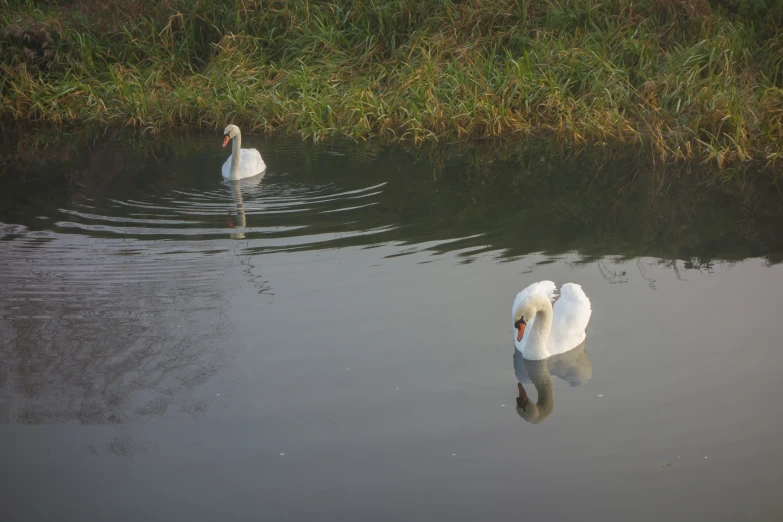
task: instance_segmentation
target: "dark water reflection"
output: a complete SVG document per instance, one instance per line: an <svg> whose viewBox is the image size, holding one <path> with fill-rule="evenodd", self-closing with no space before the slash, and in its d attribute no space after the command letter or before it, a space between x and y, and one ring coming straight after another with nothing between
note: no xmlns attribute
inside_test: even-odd
<svg viewBox="0 0 783 522"><path fill-rule="evenodd" d="M219 135L171 135L153 138L36 133L0 143L0 454L4 463L0 486L12 500L0 507L7 520L76 519L288 519L470 520L521 515L615 520L776 519L783 511L777 495L783 410L776 398L782 357L778 311L783 303L783 201L775 185L748 177L742 184L705 184L701 175L677 176L622 158L606 163L588 155L563 159L545 148L446 147L414 152L368 144L313 144L248 136L245 141L261 150L269 169L265 176L235 184L221 180ZM508 310L517 290L542 278L582 284L594 305L585 345L544 362L523 361L512 348ZM526 408L515 407L521 393L530 394Z"/></svg>
<svg viewBox="0 0 783 522"><path fill-rule="evenodd" d="M427 248L437 252L462 251L498 251L500 258L513 258L533 252L557 253L576 251L583 257L646 256L683 260L691 267L715 261L763 257L774 263L783 261L783 247L778 225L783 214L778 186L742 178L739 183L705 185L713 176L672 177L671 172L640 166L630 159L600 162L585 155L563 159L552 152L534 147L504 150L455 147L415 153L364 144L328 144L316 146L290 140L265 140L264 153L276 161L267 180L245 180L239 189L215 182L210 169L224 154L207 136L167 136L131 145L125 139L106 137L95 143L60 137L64 144L31 143L34 139L4 144L5 169L1 219L34 230L52 230L98 237L130 237L136 239L211 239L225 236L225 229L232 226L226 215L241 202L246 203L247 239L265 239L252 247L255 251L313 249L396 241L413 249Z"/></svg>

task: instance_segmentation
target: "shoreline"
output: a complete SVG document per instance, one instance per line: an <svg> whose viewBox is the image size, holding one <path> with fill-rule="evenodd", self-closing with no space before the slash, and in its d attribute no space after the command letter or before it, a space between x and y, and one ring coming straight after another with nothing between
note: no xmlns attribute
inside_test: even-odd
<svg viewBox="0 0 783 522"><path fill-rule="evenodd" d="M720 170L750 166L772 171L783 154L783 38L774 28L783 13L734 13L700 0L690 0L684 6L705 5L705 11L683 11L662 1L625 5L586 0L565 5L507 1L475 3L391 2L380 7L364 1L311 5L307 2L263 6L257 1L191 4L182 0L157 3L141 0L108 0L117 9L97 12L88 0L73 0L72 11L42 2L40 6L5 4L1 33L0 121L108 128L129 127L139 132L156 132L174 127L218 128L234 122L246 132L285 133L315 140L336 136L360 140L373 139L417 145L437 141L550 139L569 147L632 147L655 162L707 164Z"/></svg>
<svg viewBox="0 0 783 522"><path fill-rule="evenodd" d="M390 150L400 151L412 158L432 165L434 175L439 177L456 166L468 166L473 175L483 177L495 167L516 164L523 172L565 168L573 172L584 170L591 178L606 169L618 169L633 171L660 182L673 177L688 177L698 184L759 182L777 187L781 178L780 171L751 161L727 166L719 170L714 165L694 160L660 161L638 146L623 144L597 144L585 143L575 146L551 138L532 135L527 138L438 139L416 143L382 139L358 139L341 135L328 135L317 141L293 133L280 131L268 133L243 131L243 144L263 152L264 143L300 142L316 151L320 149L350 151L361 157L372 157ZM213 146L217 155L229 154L221 146L223 127L210 128L185 125L146 131L120 126L78 125L35 122L29 125L18 121L0 121L0 130L5 138L0 143L0 177L11 162L35 163L51 154L57 155L67 151L80 154L114 143L125 143L127 147L156 155L162 150L172 150L198 142L207 147Z"/></svg>

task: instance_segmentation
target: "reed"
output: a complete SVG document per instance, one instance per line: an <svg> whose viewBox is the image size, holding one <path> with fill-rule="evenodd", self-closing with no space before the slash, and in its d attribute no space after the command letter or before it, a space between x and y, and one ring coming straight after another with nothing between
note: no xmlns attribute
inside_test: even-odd
<svg viewBox="0 0 783 522"><path fill-rule="evenodd" d="M783 158L783 31L783 1L622 0L477 0L458 2L435 0L288 2L185 0L106 0L107 10L88 0L43 2L0 0L0 119L126 127L155 132L166 127L191 125L221 128L230 121L247 131L292 132L317 140L335 134L361 139L378 137L420 143L445 139L546 137L570 145L633 145L660 161L704 161L723 168L752 161L772 167Z"/></svg>

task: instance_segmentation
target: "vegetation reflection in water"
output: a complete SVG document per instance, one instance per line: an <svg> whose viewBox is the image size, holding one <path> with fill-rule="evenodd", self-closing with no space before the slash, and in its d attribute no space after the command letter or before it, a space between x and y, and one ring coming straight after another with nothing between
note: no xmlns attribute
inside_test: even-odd
<svg viewBox="0 0 783 522"><path fill-rule="evenodd" d="M496 250L500 259L513 259L536 251L556 255L574 251L587 261L609 255L627 258L646 256L708 268L714 261L736 261L749 257L766 257L771 264L783 261L783 204L777 184L747 176L740 182L716 184L712 176L641 164L633 157L581 154L576 156L550 145L530 142L513 148L489 143L422 148L384 147L376 143L336 142L314 145L294 140L247 138L249 146L256 146L271 160L267 175L254 186L231 187L220 183L219 166L225 158L214 135L165 135L152 139L125 134L94 137L62 134L29 136L3 144L5 179L0 220L36 229L51 228L51 220L84 226L111 219L119 227L83 228L79 232L98 237L134 237L134 230L122 221L133 217L129 205L140 203L182 222L172 222L151 214L143 239L199 240L217 237L227 221L214 219L241 198L247 212L244 239L267 239L252 245L254 251L334 247L394 241L413 252L431 240L440 243L427 247L435 253L463 250L471 254ZM62 210L79 211L82 205L94 211L83 219L64 220ZM284 238L300 241L276 242L270 239Z"/></svg>

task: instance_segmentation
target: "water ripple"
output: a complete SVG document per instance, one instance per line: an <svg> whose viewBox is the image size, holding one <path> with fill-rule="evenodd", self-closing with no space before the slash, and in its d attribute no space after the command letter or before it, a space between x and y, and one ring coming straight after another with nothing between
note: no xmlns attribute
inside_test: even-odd
<svg viewBox="0 0 783 522"><path fill-rule="evenodd" d="M129 193L124 198L112 193L103 198L86 197L69 201L68 205L55 209L60 219L48 217L55 233L70 235L75 234L96 238L124 238L136 240L197 241L226 238L231 239L263 240L263 244L253 247L274 249L320 247L331 242L349 241L354 238L386 232L394 229L393 225L357 218L356 214L378 205L388 182L373 181L362 187L345 187L333 182L323 183L307 183L292 176L271 173L237 183L213 180L203 186L176 187L166 190L151 186ZM0 237L21 233L8 225L0 233ZM24 236L29 240L34 232L26 231ZM30 245L21 244L16 246L22 251Z"/></svg>

